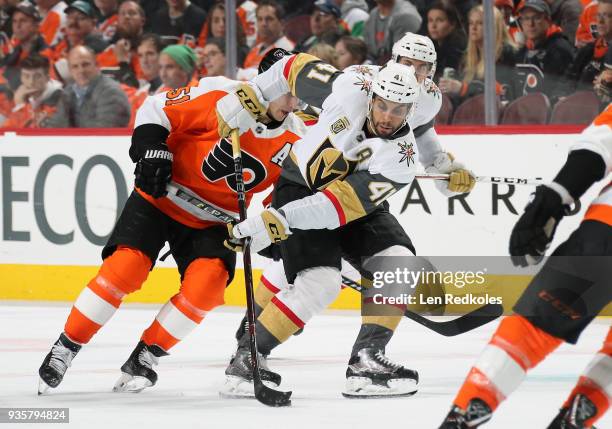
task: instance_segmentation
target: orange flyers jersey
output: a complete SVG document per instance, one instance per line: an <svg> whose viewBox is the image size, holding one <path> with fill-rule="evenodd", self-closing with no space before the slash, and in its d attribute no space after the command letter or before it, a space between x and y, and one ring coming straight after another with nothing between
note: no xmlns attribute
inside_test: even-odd
<svg viewBox="0 0 612 429"><path fill-rule="evenodd" d="M576 42L584 45L595 40L595 36L597 32L597 16L598 2L595 0L585 5L579 19L579 25L576 34Z"/></svg>
<svg viewBox="0 0 612 429"><path fill-rule="evenodd" d="M156 124L166 128L170 133L167 139L168 148L173 154L172 181L180 187L186 188L203 200L232 214L237 214L238 208L231 143L219 137L217 130L217 119L215 109L217 101L241 84L223 77L202 78L197 86L180 88L147 98L137 113L135 125ZM306 126L295 114L290 114L277 128L269 128L248 117L249 123L241 124L241 144L247 205L253 193L261 192L275 183L280 174L282 162L289 154L293 143L305 134ZM214 224L205 216L199 217L177 205L167 197L155 199L138 190L142 196L170 217L190 227L201 228Z"/></svg>
<svg viewBox="0 0 612 429"><path fill-rule="evenodd" d="M607 108L593 121L593 123L582 132L577 142L572 148L572 150L590 150L599 154L604 160L606 167L606 176L612 172L612 104L609 104ZM593 201L586 214L585 219L597 220L612 226L612 180L603 189L597 198Z"/></svg>
<svg viewBox="0 0 612 429"><path fill-rule="evenodd" d="M52 46L58 43L63 38L63 32L67 22L66 14L64 12L68 5L63 1L60 1L49 10L40 24L39 31L43 37L48 46Z"/></svg>

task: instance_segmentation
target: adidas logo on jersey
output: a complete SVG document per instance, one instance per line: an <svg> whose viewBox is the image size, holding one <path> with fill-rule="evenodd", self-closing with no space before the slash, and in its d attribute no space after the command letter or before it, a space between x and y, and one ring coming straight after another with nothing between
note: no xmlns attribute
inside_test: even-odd
<svg viewBox="0 0 612 429"><path fill-rule="evenodd" d="M173 155L171 152L164 150L154 150L150 149L145 152L145 154L144 158L149 159L165 159L171 161L173 161Z"/></svg>

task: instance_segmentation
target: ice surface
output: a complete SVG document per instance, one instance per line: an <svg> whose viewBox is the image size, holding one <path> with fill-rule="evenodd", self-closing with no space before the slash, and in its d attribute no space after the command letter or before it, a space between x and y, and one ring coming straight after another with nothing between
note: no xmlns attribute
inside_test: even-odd
<svg viewBox="0 0 612 429"><path fill-rule="evenodd" d="M224 379L223 371L235 346L234 333L242 316L241 309L221 308L209 314L197 331L173 349L171 355L160 360L158 385L139 394L118 394L111 391L121 366L156 313L159 306L124 306L75 359L60 387L41 397L36 396L37 368L62 329L71 305L5 303L0 305L0 407L70 407L70 427L93 429L113 429L126 427L175 429L184 428L296 429L331 428L371 429L394 428L438 428L459 386L496 326L497 322L455 338L442 337L408 320L403 321L388 348L388 356L419 371L421 380L420 391L411 398L361 400L344 399L341 394L349 351L361 323L356 312L334 312L315 317L300 336L291 339L274 351L269 367L283 375L282 389L293 390L293 404L290 408L272 409L251 400L220 399L217 392ZM583 369L601 345L610 323L609 319L596 321L586 330L577 346L564 345L532 372L518 390L503 404L487 427L499 429L546 428ZM608 415L597 426L601 429L612 428L612 416Z"/></svg>

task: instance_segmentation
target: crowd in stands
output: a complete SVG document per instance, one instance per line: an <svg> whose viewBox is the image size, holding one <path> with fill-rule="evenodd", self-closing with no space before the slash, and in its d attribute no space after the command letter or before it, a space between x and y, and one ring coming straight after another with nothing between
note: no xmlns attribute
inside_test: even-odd
<svg viewBox="0 0 612 429"><path fill-rule="evenodd" d="M128 127L133 125L136 111L148 95L196 84L201 77L225 75L226 61L226 9L223 0L0 0L0 126L5 128ZM407 32L425 34L433 40L438 56L434 79L443 94L445 110L439 123L450 123L468 101L482 110L484 87L484 8L478 0L237 0L236 16L238 79L247 80L255 75L260 59L273 47L313 54L341 69L356 64L384 64L390 59L392 45ZM506 107L534 109L532 103L518 103L527 96L536 94L550 112L533 120L526 113L524 122L587 122L590 112L609 102L612 85L612 61L606 61L608 43L612 38L612 0L495 0L494 17L496 84L501 120ZM563 116L560 110L582 112L582 117Z"/></svg>

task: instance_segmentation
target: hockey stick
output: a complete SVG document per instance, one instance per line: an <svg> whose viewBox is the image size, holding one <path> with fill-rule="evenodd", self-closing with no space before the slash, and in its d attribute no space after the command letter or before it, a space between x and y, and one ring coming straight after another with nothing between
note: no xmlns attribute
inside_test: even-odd
<svg viewBox="0 0 612 429"><path fill-rule="evenodd" d="M443 336L455 336L470 331L486 324L494 320L503 314L503 306L499 304L487 304L479 308L452 320L443 322L435 322L407 309L404 311L404 316ZM342 278L343 284L358 292L362 292L364 287L360 284L343 275Z"/></svg>
<svg viewBox="0 0 612 429"><path fill-rule="evenodd" d="M476 182L487 183L517 185L528 185L535 186L544 184L544 181L542 177L531 178L503 177L491 176L476 176ZM431 173L421 173L414 176L417 179L449 180L451 174Z"/></svg>
<svg viewBox="0 0 612 429"><path fill-rule="evenodd" d="M267 386L262 382L259 370L259 361L257 349L255 323L255 306L251 259L250 250L250 238L247 238L244 243L243 256L245 284L247 303L247 314L251 359L253 370L253 379L255 398L265 405L277 407L284 406L289 406L291 403L290 397L293 392L283 392L272 389ZM247 219L246 195L243 177L243 171L239 135L239 131L236 129L231 131L232 149L236 181L236 186L239 209L239 218L241 222Z"/></svg>
<svg viewBox="0 0 612 429"><path fill-rule="evenodd" d="M434 322L407 309L404 315L414 321L442 335L449 336L455 336L483 325L491 321L500 316L503 312L503 306L496 304L488 304L469 313L450 321L442 322ZM182 207L187 203L193 207L193 210L187 210L198 217L206 216L212 216L221 222L226 223L230 220L234 219L232 214L222 211L217 207L203 200L191 193L186 189L177 191L175 186L168 185L168 198L176 202ZM345 285L357 291L361 292L363 288L359 283L353 281L346 276L342 276ZM254 308L248 304L253 291L252 282L252 273L249 268L248 273L251 282L250 293L247 285L247 313ZM245 261L245 279L247 275L247 265ZM248 255L250 269L250 252ZM274 391L270 389L272 392L283 393Z"/></svg>

